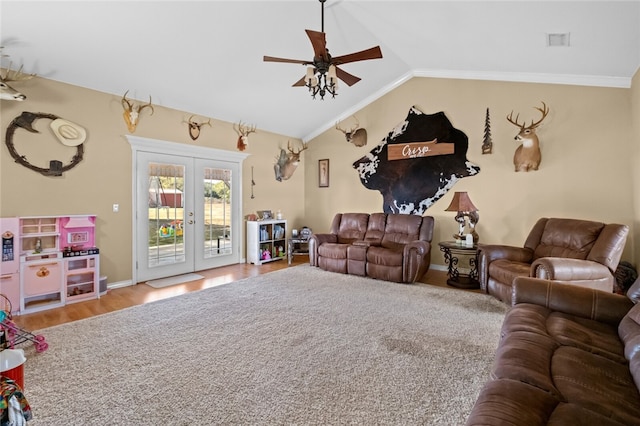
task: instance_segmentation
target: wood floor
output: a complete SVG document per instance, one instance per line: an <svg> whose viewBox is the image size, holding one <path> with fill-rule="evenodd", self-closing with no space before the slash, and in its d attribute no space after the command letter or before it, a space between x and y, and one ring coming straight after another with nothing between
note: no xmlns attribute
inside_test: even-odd
<svg viewBox="0 0 640 426"><path fill-rule="evenodd" d="M153 288L143 283L122 288L112 289L98 299L75 303L63 307L30 314L13 316L14 322L20 327L29 331L33 331L114 311L199 290L274 271L289 267L285 259L257 266L243 263L198 272L204 279L159 289ZM420 282L427 284L446 287L446 281L447 277L445 272L430 269ZM295 256L291 267L309 262L307 256Z"/></svg>

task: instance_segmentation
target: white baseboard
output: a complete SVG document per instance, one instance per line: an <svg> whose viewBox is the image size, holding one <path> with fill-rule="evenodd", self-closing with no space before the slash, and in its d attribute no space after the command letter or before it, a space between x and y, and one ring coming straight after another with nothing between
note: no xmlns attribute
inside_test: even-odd
<svg viewBox="0 0 640 426"><path fill-rule="evenodd" d="M133 285L133 284L132 280L124 280L126 281L121 281L107 284L107 289L114 289L118 288L127 287Z"/></svg>
<svg viewBox="0 0 640 426"><path fill-rule="evenodd" d="M448 271L448 266L444 265L440 265L432 264L430 265L430 269L432 269L440 271Z"/></svg>

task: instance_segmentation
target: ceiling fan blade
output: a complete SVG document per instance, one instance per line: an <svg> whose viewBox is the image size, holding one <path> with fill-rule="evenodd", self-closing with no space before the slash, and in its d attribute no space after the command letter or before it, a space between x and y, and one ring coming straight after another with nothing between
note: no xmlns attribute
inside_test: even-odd
<svg viewBox="0 0 640 426"><path fill-rule="evenodd" d="M345 55L332 58L332 63L336 65L344 64L352 62L374 59L378 59L383 57L380 47L378 46L372 48L357 52Z"/></svg>
<svg viewBox="0 0 640 426"><path fill-rule="evenodd" d="M314 57L321 58L323 61L328 62L328 53L326 47L326 37L324 32L320 32L306 29L306 32L310 40L314 50Z"/></svg>
<svg viewBox="0 0 640 426"><path fill-rule="evenodd" d="M292 85L292 87L295 87L306 86L306 84L305 80L306 76L303 76L302 78Z"/></svg>
<svg viewBox="0 0 640 426"><path fill-rule="evenodd" d="M306 65L311 64L313 63L305 60L288 59L268 56L264 56L263 61L267 62L271 62L292 63L301 64Z"/></svg>
<svg viewBox="0 0 640 426"><path fill-rule="evenodd" d="M358 77L348 73L340 68L336 66L336 76L343 81L350 87L362 79Z"/></svg>

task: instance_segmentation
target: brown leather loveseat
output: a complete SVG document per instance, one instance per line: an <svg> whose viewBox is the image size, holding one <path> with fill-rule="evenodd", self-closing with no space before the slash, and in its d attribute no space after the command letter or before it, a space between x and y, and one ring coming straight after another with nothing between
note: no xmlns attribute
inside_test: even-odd
<svg viewBox="0 0 640 426"><path fill-rule="evenodd" d="M430 216L376 213L339 213L333 218L329 233L312 235L309 242L309 256L311 266L316 266L328 271L369 277L383 280L406 283L413 283L420 279L430 266L431 256L431 242L433 235L434 219Z"/></svg>
<svg viewBox="0 0 640 426"><path fill-rule="evenodd" d="M613 292L615 280L615 272L624 248L629 230L629 226L618 224L607 224L593 221L564 218L541 218L535 224L522 247L499 245L479 244L478 269L480 286L486 292L508 304L511 302L512 284L516 277L533 277L553 280L560 283L584 286L609 292Z"/></svg>
<svg viewBox="0 0 640 426"><path fill-rule="evenodd" d="M583 287L557 284L552 281L534 278L516 278L513 285L513 305L505 316L490 381L485 384L467 421L467 425L597 425L601 426L640 425L640 304L636 304L640 295L640 279L629 289L626 296Z"/></svg>

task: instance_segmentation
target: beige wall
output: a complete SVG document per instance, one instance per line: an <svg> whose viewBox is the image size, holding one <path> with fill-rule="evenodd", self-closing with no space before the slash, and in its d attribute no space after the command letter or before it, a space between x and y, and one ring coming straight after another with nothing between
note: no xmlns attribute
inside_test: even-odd
<svg viewBox="0 0 640 426"><path fill-rule="evenodd" d="M426 212L436 218L435 242L449 239L457 229L453 213L445 212L454 191L468 191L474 203L480 210L478 229L482 242L521 245L534 222L541 216L571 217L629 224L634 230L622 258L636 263L640 257L634 249L640 242L637 224L640 220L640 197L634 197L640 185L640 178L635 166L640 161L640 126L637 113L640 109L640 76L635 76L633 90L621 89L482 81L414 78L356 113L361 125L367 128L369 139L368 146L358 148L346 143L342 134L332 128L311 141L299 168L290 181L278 182L274 180L273 163L280 146L286 146L288 137L261 131L252 135L243 169L243 213L247 214L263 209L282 210L291 227L310 226L316 233L327 230L335 212L358 211L373 212L382 210L382 198L378 192L364 188L351 164L370 150L397 124L405 118L413 104L426 113L444 111L455 127L466 133L469 138L468 159L482 168L478 176L461 179L453 189ZM101 250L102 274L108 275L110 283L131 280L131 150L124 136L128 133L122 117L120 97L40 78L19 85L30 98L23 103L3 101L0 105L3 134L10 122L23 111L50 113L81 124L88 129L84 161L61 177L46 177L13 163L5 146L0 157L0 216L16 216L93 213L98 215L98 245ZM191 113L156 106L153 117L144 112L135 135L145 137L234 151L237 137L231 123L213 120L213 128L205 127L197 142L190 141L184 121ZM513 172L512 158L517 145L513 138L517 129L504 118L513 109L529 121L539 114L532 108L544 100L552 110L539 131L542 144L542 165L538 172L518 173ZM37 120L36 125L44 134L32 135L19 130L14 138L17 148L33 162L48 168L48 160L57 159L67 163L75 151L58 143L48 128L49 120ZM486 107L490 107L493 154L481 155ZM330 188L318 188L318 159L330 159ZM250 199L251 166L254 166L255 199ZM440 251L433 249L433 264L444 265ZM120 203L120 213L112 213L113 203Z"/></svg>
<svg viewBox="0 0 640 426"><path fill-rule="evenodd" d="M3 134L0 161L0 216L97 214L97 244L101 252L101 275L107 275L109 283L131 280L132 274L132 179L131 148L124 135L129 134L123 119L120 97L40 78L36 78L17 86L29 96L26 102L4 101L0 103ZM53 114L84 126L88 131L83 162L60 177L46 177L15 163L9 154L5 142L5 131L10 122L23 111L38 112ZM261 123L255 123L258 127L257 133L251 135L243 170L243 215L263 209L281 210L293 226L301 226L304 216L304 160L289 181L277 182L274 177L273 164L280 146L286 147L287 139L300 144L296 139L261 131ZM194 143L188 135L187 125L183 123L192 113L173 110L156 105L154 115L144 110L135 135L174 142L235 151L237 136L230 123L212 119L213 127L204 127L198 140ZM50 119L38 119L34 125L43 133L35 136L19 128L13 139L19 153L26 155L28 160L40 167L47 168L49 160L56 159L67 164L76 151L59 143L49 130ZM251 166L254 166L254 199L250 198ZM111 212L114 202L120 205L119 213Z"/></svg>
<svg viewBox="0 0 640 426"><path fill-rule="evenodd" d="M367 128L369 139L367 146L358 148L346 143L342 134L332 128L311 141L307 157L305 210L309 225L316 231L327 230L334 213L349 211L373 212L382 210L382 197L379 192L366 189L360 182L352 163L378 144L394 126L404 120L410 107L414 105L426 114L444 111L454 126L466 133L469 138L468 160L480 166L479 175L460 179L447 194L427 210L426 214L434 216L436 221L434 241L449 240L457 228L453 213L445 212L455 191L467 191L481 214L477 229L482 242L522 245L530 229L539 217L570 217L634 225L637 216L634 212L633 158L631 153L637 150L633 140L630 90L624 89L539 84L424 78L414 78L356 113L361 125ZM514 173L512 159L518 144L513 139L518 129L504 119L512 109L520 114L521 119L538 119L539 113L532 108L545 100L551 112L538 131L541 140L542 162L538 172ZM317 188L317 159L330 158L330 188ZM493 154L481 155L486 107L490 108ZM623 259L634 259L634 239L629 239ZM435 247L432 258L434 264L445 265L440 252Z"/></svg>

